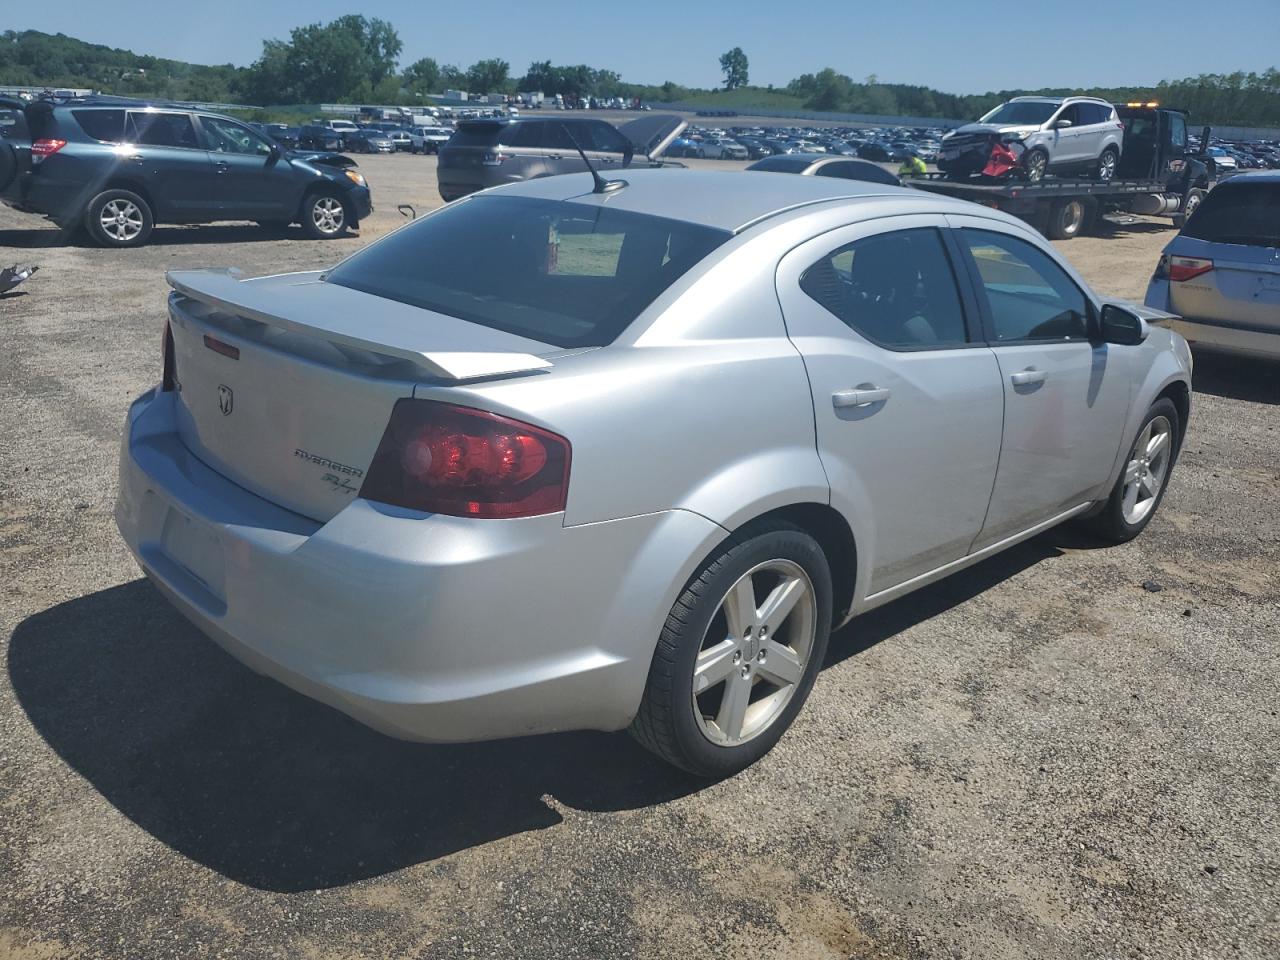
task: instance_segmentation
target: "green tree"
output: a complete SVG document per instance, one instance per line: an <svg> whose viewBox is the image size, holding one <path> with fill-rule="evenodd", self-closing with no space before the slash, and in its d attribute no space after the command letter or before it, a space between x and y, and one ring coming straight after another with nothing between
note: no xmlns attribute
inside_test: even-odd
<svg viewBox="0 0 1280 960"><path fill-rule="evenodd" d="M509 63L501 59L494 58L479 61L468 68L465 76L468 91L481 94L506 92L510 84L509 73Z"/></svg>
<svg viewBox="0 0 1280 960"><path fill-rule="evenodd" d="M404 86L409 92L427 94L440 90L441 70L435 60L430 58L422 58L409 66L404 72L402 80Z"/></svg>
<svg viewBox="0 0 1280 960"><path fill-rule="evenodd" d="M719 58L720 67L725 76L724 87L730 90L745 86L748 82L748 59L741 47L734 47Z"/></svg>

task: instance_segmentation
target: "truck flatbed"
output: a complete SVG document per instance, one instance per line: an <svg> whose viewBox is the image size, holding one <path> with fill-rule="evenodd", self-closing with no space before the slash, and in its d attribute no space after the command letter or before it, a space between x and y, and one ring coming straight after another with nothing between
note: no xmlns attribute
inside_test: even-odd
<svg viewBox="0 0 1280 960"><path fill-rule="evenodd" d="M1034 199L1049 199L1082 196L1104 197L1162 193L1165 189L1164 183L1156 179L1114 179L1107 181L1083 178L1067 178L1047 177L1037 182L1010 179L999 181L989 179L953 180L942 174L931 173L908 181L913 187L960 198L982 202L984 198Z"/></svg>

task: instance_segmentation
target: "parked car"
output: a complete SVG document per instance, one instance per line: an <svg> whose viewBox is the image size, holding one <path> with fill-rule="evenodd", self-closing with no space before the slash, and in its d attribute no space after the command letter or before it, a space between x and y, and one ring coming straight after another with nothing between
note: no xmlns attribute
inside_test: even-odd
<svg viewBox="0 0 1280 960"><path fill-rule="evenodd" d="M410 132L415 148L415 152L426 153L437 153L440 146L447 142L453 134L453 129L437 126L422 126L412 128Z"/></svg>
<svg viewBox="0 0 1280 960"><path fill-rule="evenodd" d="M807 176L831 177L897 186L901 183L897 176L874 163L864 160L836 155L808 154L800 153L789 155L771 156L757 161L746 168L751 171L789 173Z"/></svg>
<svg viewBox="0 0 1280 960"><path fill-rule="evenodd" d="M343 119L330 119L321 124L338 135L343 145L342 149L346 149L345 145L349 138L361 129L354 121Z"/></svg>
<svg viewBox="0 0 1280 960"><path fill-rule="evenodd" d="M293 149L297 147L298 139L298 130L285 124L277 123L248 123L247 126L278 144L284 149Z"/></svg>
<svg viewBox="0 0 1280 960"><path fill-rule="evenodd" d="M83 225L94 240L104 246L129 247L145 245L155 225L250 219L276 228L296 221L315 239L340 236L372 212L370 190L350 159L334 154L285 150L235 119L206 112L136 100L97 97L31 102L0 100L15 121L0 143L0 199L10 207L47 216L67 230Z"/></svg>
<svg viewBox="0 0 1280 960"><path fill-rule="evenodd" d="M346 136L347 149L359 153L394 153L397 148L395 142L391 136L376 128L366 128Z"/></svg>
<svg viewBox="0 0 1280 960"><path fill-rule="evenodd" d="M233 272L173 271L161 384L134 401L126 419L115 516L124 540L149 577L183 614L252 667L398 738L466 741L574 729L626 730L666 761L703 776L728 776L768 752L805 704L834 626L1074 517L1114 543L1138 536L1159 507L1189 414L1190 351L1153 310L1101 300L1051 245L1020 220L972 204L884 185L820 177L639 169L602 195L584 173L515 184L439 208L325 271L241 280Z"/></svg>
<svg viewBox="0 0 1280 960"><path fill-rule="evenodd" d="M709 139L703 141L700 147L699 156L716 159L748 160L748 152L746 148L734 141L726 139Z"/></svg>
<svg viewBox="0 0 1280 960"><path fill-rule="evenodd" d="M417 152L417 147L414 139L410 133L402 128L390 131L386 131L385 135L393 144L394 150L402 152Z"/></svg>
<svg viewBox="0 0 1280 960"><path fill-rule="evenodd" d="M1233 172L1238 169L1238 163L1236 158L1222 146L1210 146L1204 153L1211 164L1213 169L1219 172Z"/></svg>
<svg viewBox="0 0 1280 960"><path fill-rule="evenodd" d="M1114 107L1105 101L1088 97L1059 97L1018 96L998 106L974 123L964 125L942 137L938 159L939 169L946 173L962 176L978 172L985 166L995 142L1017 143L1021 152L1021 165L1027 180L1037 182L1048 173L1087 172L1103 182L1113 178L1120 159L1124 130Z"/></svg>
<svg viewBox="0 0 1280 960"><path fill-rule="evenodd" d="M329 151L339 151L345 149L343 136L337 132L327 127L314 124L308 124L300 127L297 144L299 149Z"/></svg>
<svg viewBox="0 0 1280 960"><path fill-rule="evenodd" d="M603 172L659 162L665 149L685 127L685 121L677 116L654 114L616 127L603 120L571 118L524 118L517 120L480 120L460 122L452 138L440 148L437 175L440 194L447 202L486 187L586 169L578 150L579 146Z"/></svg>
<svg viewBox="0 0 1280 960"><path fill-rule="evenodd" d="M1280 172L1264 171L1238 174L1219 183L1200 203L1180 231L1165 247L1145 295L1147 305L1179 316L1172 326L1190 341L1223 349L1280 359Z"/></svg>

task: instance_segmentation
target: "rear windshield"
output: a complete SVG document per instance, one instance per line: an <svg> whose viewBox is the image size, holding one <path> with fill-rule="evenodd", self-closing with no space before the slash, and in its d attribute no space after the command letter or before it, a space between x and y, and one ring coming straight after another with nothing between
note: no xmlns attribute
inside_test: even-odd
<svg viewBox="0 0 1280 960"><path fill-rule="evenodd" d="M1003 104L982 117L979 122L1001 124L1029 124L1040 125L1047 121L1058 108L1058 104L1046 102L1024 101Z"/></svg>
<svg viewBox="0 0 1280 960"><path fill-rule="evenodd" d="M521 197L481 196L445 208L350 257L327 275L329 282L561 347L602 346L611 343L658 295L730 237L730 233L690 223L589 205Z"/></svg>
<svg viewBox="0 0 1280 960"><path fill-rule="evenodd" d="M1225 183L1212 190L1188 220L1182 231L1183 235L1197 239L1214 242L1263 246L1280 246L1280 181L1249 183Z"/></svg>

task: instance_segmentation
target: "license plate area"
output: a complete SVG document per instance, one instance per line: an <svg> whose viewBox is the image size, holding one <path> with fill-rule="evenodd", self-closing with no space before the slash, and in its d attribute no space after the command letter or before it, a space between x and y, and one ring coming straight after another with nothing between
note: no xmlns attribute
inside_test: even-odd
<svg viewBox="0 0 1280 960"><path fill-rule="evenodd" d="M219 601L225 601L224 588L224 554L222 542L217 533L205 523L194 520L175 508L169 507L162 528L159 546L165 556L193 578Z"/></svg>

